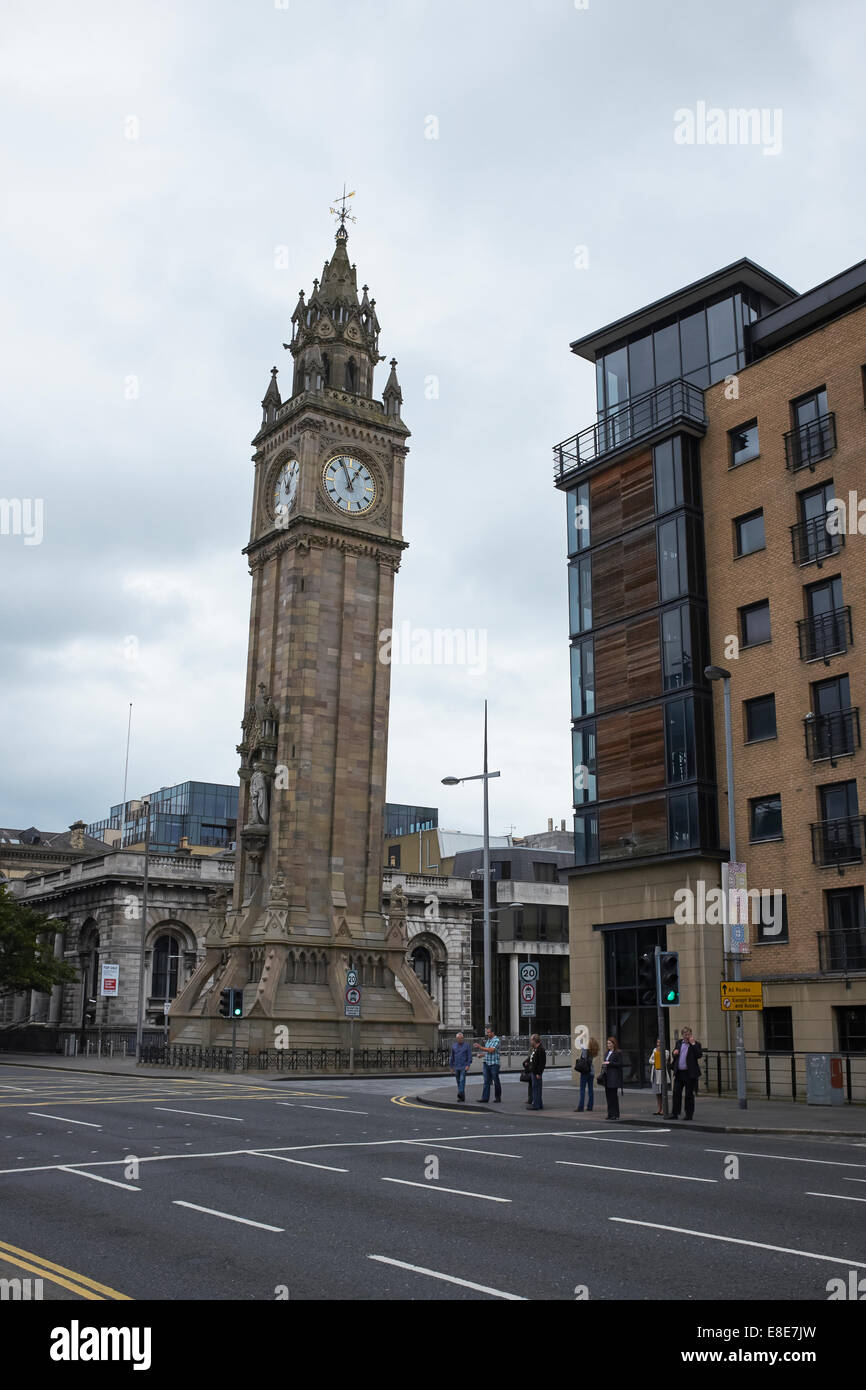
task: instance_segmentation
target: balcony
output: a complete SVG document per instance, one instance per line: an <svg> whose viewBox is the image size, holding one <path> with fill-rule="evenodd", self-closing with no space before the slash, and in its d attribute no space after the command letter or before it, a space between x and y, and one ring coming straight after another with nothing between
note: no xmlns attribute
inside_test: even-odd
<svg viewBox="0 0 866 1390"><path fill-rule="evenodd" d="M794 563L800 567L814 563L820 568L825 559L838 554L845 541L844 534L828 531L828 516L819 516L790 527L793 557Z"/></svg>
<svg viewBox="0 0 866 1390"><path fill-rule="evenodd" d="M851 611L849 605L811 618L799 620L797 624L800 656L802 660L807 662L822 660L829 665L829 657L847 652L852 639Z"/></svg>
<svg viewBox="0 0 866 1390"><path fill-rule="evenodd" d="M861 746L859 707L827 714L807 716L804 722L807 757L813 762L829 759L833 766L839 757L851 755Z"/></svg>
<svg viewBox="0 0 866 1390"><path fill-rule="evenodd" d="M822 972L855 972L866 971L866 931L862 928L853 928L817 933L819 953L819 967Z"/></svg>
<svg viewBox="0 0 866 1390"><path fill-rule="evenodd" d="M817 462L829 456L836 449L836 436L835 413L831 412L798 427L784 435L786 466L788 470L796 472L805 467L813 470Z"/></svg>
<svg viewBox="0 0 866 1390"><path fill-rule="evenodd" d="M854 864L863 862L864 828L864 816L855 816L817 822L811 825L813 863L820 867L836 867L847 864Z"/></svg>
<svg viewBox="0 0 866 1390"><path fill-rule="evenodd" d="M678 426L686 425L694 432L704 433L707 425L704 409L703 391L682 379L678 379L632 399L624 406L571 438L554 447L554 476L557 483L573 471L597 463L605 456L622 450L661 431L669 432Z"/></svg>

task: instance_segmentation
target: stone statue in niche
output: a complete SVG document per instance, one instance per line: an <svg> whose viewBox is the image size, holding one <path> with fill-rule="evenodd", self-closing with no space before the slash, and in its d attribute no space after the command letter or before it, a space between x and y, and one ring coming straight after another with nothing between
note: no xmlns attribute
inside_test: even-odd
<svg viewBox="0 0 866 1390"><path fill-rule="evenodd" d="M268 788L267 779L260 765L257 762L250 783L250 824L268 825Z"/></svg>

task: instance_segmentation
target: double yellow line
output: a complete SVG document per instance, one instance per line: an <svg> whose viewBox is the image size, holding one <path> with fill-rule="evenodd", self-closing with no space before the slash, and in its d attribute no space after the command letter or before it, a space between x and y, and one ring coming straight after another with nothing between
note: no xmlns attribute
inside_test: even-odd
<svg viewBox="0 0 866 1390"><path fill-rule="evenodd" d="M34 1254L0 1240L0 1263L12 1265L58 1285L85 1299L93 1301L132 1301L129 1297L111 1288Z"/></svg>

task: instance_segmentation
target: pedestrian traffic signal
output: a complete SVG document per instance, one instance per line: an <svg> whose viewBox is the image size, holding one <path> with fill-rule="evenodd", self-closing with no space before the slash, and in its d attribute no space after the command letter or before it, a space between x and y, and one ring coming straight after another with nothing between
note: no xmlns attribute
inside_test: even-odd
<svg viewBox="0 0 866 1390"><path fill-rule="evenodd" d="M679 961L678 952L664 952L660 954L659 965L660 989L660 1001L663 1007L673 1007L680 1004Z"/></svg>
<svg viewBox="0 0 866 1390"><path fill-rule="evenodd" d="M224 1018L228 1018L232 1016L232 1004L235 991L230 988L225 988L220 992L219 1015Z"/></svg>
<svg viewBox="0 0 866 1390"><path fill-rule="evenodd" d="M656 994L655 956L651 951L640 956L638 963L638 1003L645 1006L656 1006Z"/></svg>

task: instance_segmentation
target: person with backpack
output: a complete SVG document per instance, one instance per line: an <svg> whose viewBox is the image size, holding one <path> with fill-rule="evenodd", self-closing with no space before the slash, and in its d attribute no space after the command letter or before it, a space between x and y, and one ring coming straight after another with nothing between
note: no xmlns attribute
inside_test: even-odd
<svg viewBox="0 0 866 1390"><path fill-rule="evenodd" d="M579 1103L576 1109L576 1113L583 1112L585 1097L588 1091L588 1103L585 1108L592 1112L594 1096L594 1060L599 1051L599 1044L595 1038L590 1038L587 1046L581 1049L575 1064L575 1069L580 1079Z"/></svg>

